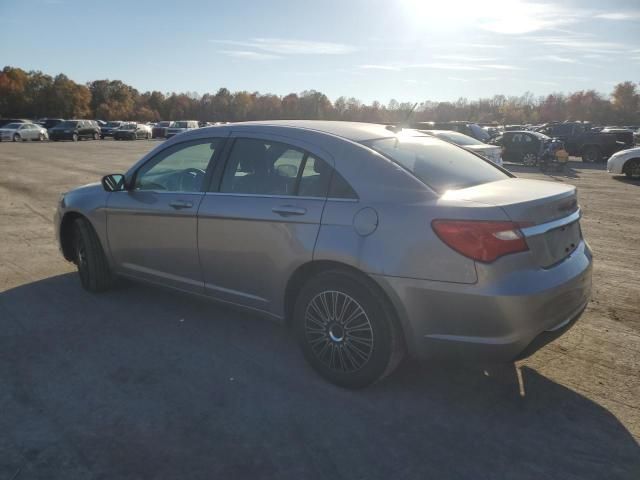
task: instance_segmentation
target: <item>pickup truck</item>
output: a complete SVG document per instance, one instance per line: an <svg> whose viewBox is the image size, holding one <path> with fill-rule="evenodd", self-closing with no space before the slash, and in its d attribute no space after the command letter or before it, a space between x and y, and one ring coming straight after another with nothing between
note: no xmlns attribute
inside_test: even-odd
<svg viewBox="0 0 640 480"><path fill-rule="evenodd" d="M571 156L580 156L586 162L600 162L606 159L616 152L633 146L633 134L626 136L622 136L617 132L595 131L589 123L575 122L565 122L563 123L551 123L545 124L537 128L536 131L553 138L557 138L564 142L565 148Z"/></svg>

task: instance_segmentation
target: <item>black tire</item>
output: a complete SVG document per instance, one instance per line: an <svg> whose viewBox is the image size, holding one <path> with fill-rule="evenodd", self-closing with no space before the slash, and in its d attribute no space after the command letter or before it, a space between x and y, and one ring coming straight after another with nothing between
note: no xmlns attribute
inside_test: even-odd
<svg viewBox="0 0 640 480"><path fill-rule="evenodd" d="M349 388L362 388L380 380L394 371L404 356L404 342L393 311L378 290L355 274L336 270L321 273L307 281L297 298L294 310L293 327L298 342L307 361L325 379L339 386ZM323 308L323 300L329 309L331 304L336 306L333 316Z"/></svg>
<svg viewBox="0 0 640 480"><path fill-rule="evenodd" d="M72 141L76 142L80 139L79 138L77 133L73 133L72 137Z"/></svg>
<svg viewBox="0 0 640 480"><path fill-rule="evenodd" d="M586 147L582 153L582 161L589 163L596 163L602 161L602 155L600 149L596 147Z"/></svg>
<svg viewBox="0 0 640 480"><path fill-rule="evenodd" d="M75 261L83 288L88 291L96 293L104 291L110 288L113 283L113 278L105 255L99 240L90 223L85 218L79 218L74 223L74 251Z"/></svg>
<svg viewBox="0 0 640 480"><path fill-rule="evenodd" d="M98 140L99 138L99 134L94 132L93 136L93 140Z"/></svg>
<svg viewBox="0 0 640 480"><path fill-rule="evenodd" d="M640 177L640 159L631 160L626 162L623 168L623 172L627 178L631 178L635 175Z"/></svg>
<svg viewBox="0 0 640 480"><path fill-rule="evenodd" d="M16 133L13 137L13 142L17 142L22 140L21 139L20 135Z"/></svg>
<svg viewBox="0 0 640 480"><path fill-rule="evenodd" d="M40 141L44 141L45 139L45 135L41 133L40 132L38 139Z"/></svg>

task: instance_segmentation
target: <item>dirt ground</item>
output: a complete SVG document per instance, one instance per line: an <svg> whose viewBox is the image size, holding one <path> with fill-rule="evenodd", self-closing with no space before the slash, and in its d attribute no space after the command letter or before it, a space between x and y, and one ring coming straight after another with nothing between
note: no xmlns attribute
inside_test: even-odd
<svg viewBox="0 0 640 480"><path fill-rule="evenodd" d="M121 172L157 143L153 141L122 142L0 143L0 478L84 479L209 478L560 478L640 478L640 181L609 176L602 167L572 162L569 175L553 176L513 166L519 176L569 183L578 186L583 232L594 252L593 298L581 320L565 335L522 363L523 396L513 368L503 367L404 364L394 376L364 391L344 391L323 382L308 369L286 330L268 320L191 297L133 283L98 296L81 290L72 265L63 260L55 244L52 217L61 192L99 179L103 174Z"/></svg>

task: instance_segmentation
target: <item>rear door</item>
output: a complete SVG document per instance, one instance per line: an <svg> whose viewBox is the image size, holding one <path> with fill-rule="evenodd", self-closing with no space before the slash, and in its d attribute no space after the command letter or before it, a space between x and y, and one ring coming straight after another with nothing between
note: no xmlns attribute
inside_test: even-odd
<svg viewBox="0 0 640 480"><path fill-rule="evenodd" d="M233 141L224 170L220 175L220 179L204 197L198 215L198 240L206 293L217 299L278 314L277 308L289 276L298 266L311 260L326 199L328 183L332 170L328 159L310 152L302 145L277 137L244 134L240 137L232 134Z"/></svg>
<svg viewBox="0 0 640 480"><path fill-rule="evenodd" d="M517 134L506 132L503 137L503 145L505 149L505 156L507 160L513 162L520 161L521 157L521 147L520 142L521 138L521 134L515 133Z"/></svg>
<svg viewBox="0 0 640 480"><path fill-rule="evenodd" d="M198 255L197 234L197 212L211 171L224 142L222 138L207 138L175 144L161 151L139 168L133 179L134 186L131 190L111 193L107 205L107 224L109 248L114 262L118 271L128 275L199 293L203 292L203 279Z"/></svg>

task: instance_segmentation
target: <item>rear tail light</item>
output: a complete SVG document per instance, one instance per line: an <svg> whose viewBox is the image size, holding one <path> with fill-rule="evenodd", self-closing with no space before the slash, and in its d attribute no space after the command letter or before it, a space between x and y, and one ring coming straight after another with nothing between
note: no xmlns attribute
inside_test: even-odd
<svg viewBox="0 0 640 480"><path fill-rule="evenodd" d="M441 240L451 248L463 255L474 260L487 263L493 262L500 257L508 254L527 251L528 247L518 224L506 221L475 221L453 220L433 220L432 228Z"/></svg>

